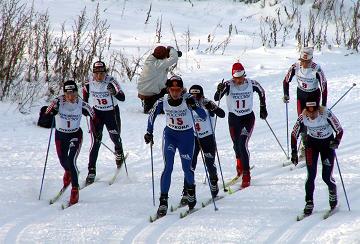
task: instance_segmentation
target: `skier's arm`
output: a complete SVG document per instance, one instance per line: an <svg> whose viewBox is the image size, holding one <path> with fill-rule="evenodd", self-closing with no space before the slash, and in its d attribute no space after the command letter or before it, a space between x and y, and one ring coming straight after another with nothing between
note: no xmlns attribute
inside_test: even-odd
<svg viewBox="0 0 360 244"><path fill-rule="evenodd" d="M94 120L95 115L95 112L94 111L89 104L84 101L82 103L82 114L86 116L90 116L92 120L93 118Z"/></svg>
<svg viewBox="0 0 360 244"><path fill-rule="evenodd" d="M266 106L266 102L265 91L262 87L257 81L253 80L252 79L253 91L257 93L258 93L260 102L260 106Z"/></svg>
<svg viewBox="0 0 360 244"><path fill-rule="evenodd" d="M214 96L214 100L217 101L221 100L221 99L224 95L229 93L230 89L230 86L228 82L227 82L222 83L226 86L225 87L222 91L217 90Z"/></svg>
<svg viewBox="0 0 360 244"><path fill-rule="evenodd" d="M115 95L114 95L116 99L118 99L120 101L125 101L125 95L120 86L118 82L112 77L111 78L110 83L108 84L110 84L114 87L115 91Z"/></svg>
<svg viewBox="0 0 360 244"><path fill-rule="evenodd" d="M322 95L322 106L326 106L327 102L327 81L323 72L321 68L319 66L318 69L316 73L316 77L319 82Z"/></svg>
<svg viewBox="0 0 360 244"><path fill-rule="evenodd" d="M158 100L157 101L154 106L150 111L148 121L147 129L147 133L153 134L154 123L156 118L158 114L160 114L163 108L163 100L162 98Z"/></svg>
<svg viewBox="0 0 360 244"><path fill-rule="evenodd" d="M84 85L82 90L83 96L83 100L87 103L88 103L89 97L89 83L85 83L85 85Z"/></svg>
<svg viewBox="0 0 360 244"><path fill-rule="evenodd" d="M303 116L301 113L297 120L293 128L293 130L291 134L291 147L292 151L297 151L297 139L299 136L300 132L304 126L303 121Z"/></svg>
<svg viewBox="0 0 360 244"><path fill-rule="evenodd" d="M293 64L288 71L288 72L285 77L283 81L283 92L284 96L288 96L289 98L289 84L294 76L295 74L295 68L296 64Z"/></svg>
<svg viewBox="0 0 360 244"><path fill-rule="evenodd" d="M336 139L338 143L340 143L343 133L343 128L342 128L340 123L336 116L329 110L327 112L327 120L335 132L336 133L335 137L335 141Z"/></svg>
<svg viewBox="0 0 360 244"><path fill-rule="evenodd" d="M210 116L214 117L214 115L216 115L221 118L224 118L225 116L225 111L216 105L213 101L206 99L204 99L203 103L206 109L209 111L210 115Z"/></svg>
<svg viewBox="0 0 360 244"><path fill-rule="evenodd" d="M47 109L45 113L45 115L53 115L57 114L59 106L59 99L57 98L55 98L50 104Z"/></svg>

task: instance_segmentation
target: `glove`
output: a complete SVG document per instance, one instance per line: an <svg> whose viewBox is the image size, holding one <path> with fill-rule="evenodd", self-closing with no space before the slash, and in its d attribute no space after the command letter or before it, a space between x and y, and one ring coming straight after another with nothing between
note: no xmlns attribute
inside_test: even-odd
<svg viewBox="0 0 360 244"><path fill-rule="evenodd" d="M204 104L204 105L207 110L212 111L216 109L216 105L212 102L209 100L207 100Z"/></svg>
<svg viewBox="0 0 360 244"><path fill-rule="evenodd" d="M113 84L109 83L107 86L107 89L110 94L111 95L115 95L117 93Z"/></svg>
<svg viewBox="0 0 360 244"><path fill-rule="evenodd" d="M182 52L181 51L177 51L178 57L182 57Z"/></svg>
<svg viewBox="0 0 360 244"><path fill-rule="evenodd" d="M217 92L220 93L225 89L226 85L222 82L223 83L219 83L217 87Z"/></svg>
<svg viewBox="0 0 360 244"><path fill-rule="evenodd" d="M290 100L289 95L284 95L283 98L283 102L285 103L289 103L289 98Z"/></svg>
<svg viewBox="0 0 360 244"><path fill-rule="evenodd" d="M192 97L187 97L189 98L185 98L187 99L185 100L187 105L193 109L197 108L196 107L196 103L194 98Z"/></svg>
<svg viewBox="0 0 360 244"><path fill-rule="evenodd" d="M332 140L329 142L329 148L334 150L338 148L340 142L336 139Z"/></svg>
<svg viewBox="0 0 360 244"><path fill-rule="evenodd" d="M153 143L153 134L152 134L148 132L144 135L144 139L147 145L148 144L151 143L149 142Z"/></svg>
<svg viewBox="0 0 360 244"><path fill-rule="evenodd" d="M260 105L260 118L264 120L267 118L268 114L266 109L266 105Z"/></svg>
<svg viewBox="0 0 360 244"><path fill-rule="evenodd" d="M298 159L297 150L295 149L296 150L292 150L291 157L291 162L296 166L298 163Z"/></svg>

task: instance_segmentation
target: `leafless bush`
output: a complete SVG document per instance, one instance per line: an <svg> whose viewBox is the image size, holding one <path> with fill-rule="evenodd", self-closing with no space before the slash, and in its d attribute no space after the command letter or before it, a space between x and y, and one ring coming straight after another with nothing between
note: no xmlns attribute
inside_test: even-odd
<svg viewBox="0 0 360 244"><path fill-rule="evenodd" d="M135 76L139 74L139 68L140 68L146 54L147 55L150 51L150 49L143 53L140 53L140 48L138 48L138 53L135 57L135 55L128 55L127 56L123 49L123 51L113 51L111 55L110 56L109 67L109 71L111 75L118 76L119 78L124 80L126 78L130 81L132 81ZM119 67L120 65L120 69L119 69L115 67Z"/></svg>
<svg viewBox="0 0 360 244"><path fill-rule="evenodd" d="M156 32L155 32L157 43L160 43L161 42L162 34L162 16L161 14L160 18L157 19Z"/></svg>
<svg viewBox="0 0 360 244"><path fill-rule="evenodd" d="M146 16L145 24L147 24L151 16L152 4L151 2L149 8L149 9L147 13L147 18Z"/></svg>

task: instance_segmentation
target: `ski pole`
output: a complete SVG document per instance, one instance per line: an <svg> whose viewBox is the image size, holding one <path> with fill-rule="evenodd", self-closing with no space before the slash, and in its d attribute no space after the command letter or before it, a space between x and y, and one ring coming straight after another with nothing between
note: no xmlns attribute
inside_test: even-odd
<svg viewBox="0 0 360 244"><path fill-rule="evenodd" d="M287 138L286 136L287 142L287 150L288 160L289 158L289 126L288 111L288 103L284 103L286 104L286 120L287 134L286 133Z"/></svg>
<svg viewBox="0 0 360 244"><path fill-rule="evenodd" d="M121 137L120 134L121 129L120 126L121 126L118 122L115 108L113 100L113 96L111 95L110 94L112 105L113 111L116 124L117 128L117 130L119 137L119 143L121 144L121 148L123 148L122 143ZM129 177L127 167L125 158L122 160L124 160L125 172L126 170L127 177Z"/></svg>
<svg viewBox="0 0 360 244"><path fill-rule="evenodd" d="M45 174L47 164L48 156L50 145L51 140L52 136L53 129L54 125L55 118L53 116L52 120L50 133L49 138L47 150L43 172L41 184L39 196L39 201L41 198L41 196L43 185Z"/></svg>
<svg viewBox="0 0 360 244"><path fill-rule="evenodd" d="M214 211L217 211L218 209L216 205L214 197L211 192L211 188L210 183L208 172L206 167L205 160L202 147L199 139L197 130L195 128L194 130L196 134L196 137L198 145L199 145L200 151L202 158L205 171L207 182L208 180L208 184L210 191L210 192L213 202L214 207ZM195 120L192 111L190 111L191 117L192 115L192 120L195 127Z"/></svg>
<svg viewBox="0 0 360 244"><path fill-rule="evenodd" d="M268 126L275 138L282 150L287 158L289 158L289 157L286 153L283 147L279 141L273 130L270 125L266 119L264 119Z"/></svg>
<svg viewBox="0 0 360 244"><path fill-rule="evenodd" d="M155 205L155 198L154 183L154 175L153 160L153 143L151 140L150 145L151 160L151 164L152 180L152 186L153 202L154 207Z"/></svg>
<svg viewBox="0 0 360 244"><path fill-rule="evenodd" d="M213 138L215 146L215 150L218 162L219 168L221 175L223 186L224 192L225 192L229 191L226 189L224 179L221 165L218 151L216 139L215 132L212 126L212 124L210 116L209 115L209 119L211 130L212 130Z"/></svg>
<svg viewBox="0 0 360 244"><path fill-rule="evenodd" d="M214 131L216 129L217 119L218 116L216 114L214 126ZM217 106L219 107L220 106L221 98L220 96L219 99ZM224 77L221 82L222 84L224 81Z"/></svg>
<svg viewBox="0 0 360 244"><path fill-rule="evenodd" d="M335 104L331 106L330 110L334 107L335 107L336 104L338 104L338 102L340 102L351 90L352 89L353 89L355 85L356 87L356 83L353 83L353 85L339 98L336 102L336 103L333 103Z"/></svg>
<svg viewBox="0 0 360 244"><path fill-rule="evenodd" d="M338 170L339 172L340 177L341 181L345 196L347 203L348 209L350 212L350 207L346 191L343 180L339 165L337 157L335 151L334 152L336 161Z"/></svg>

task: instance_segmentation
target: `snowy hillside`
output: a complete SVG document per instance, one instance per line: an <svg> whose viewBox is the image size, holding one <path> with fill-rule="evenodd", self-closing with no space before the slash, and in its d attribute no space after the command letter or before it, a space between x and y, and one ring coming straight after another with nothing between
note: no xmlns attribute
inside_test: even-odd
<svg viewBox="0 0 360 244"><path fill-rule="evenodd" d="M216 202L218 211L211 205L183 219L179 219L179 210L153 223L149 223L148 217L156 212L160 188L159 183L163 165L161 150L161 136L165 122L163 116L157 117L154 134L154 159L156 206L152 206L150 148L143 140L148 116L141 113L141 105L137 96L136 81L121 84L126 96L126 101L120 104L124 150L130 154L127 160L129 178L123 171L114 186L107 185L115 169L113 155L105 148L101 146L97 166L97 182L81 191L79 203L65 210L61 210L61 204L69 199L69 189L58 202L50 206L47 202L61 189L63 170L58 161L52 137L42 197L38 200L39 191L50 130L37 127L38 109L44 104L39 102L29 115L19 114L14 104L0 102L0 243L360 243L360 88L359 54L352 54L344 48L333 47L315 52L314 59L323 69L328 81L328 106L333 105L354 83L358 84L333 110L344 128L344 135L337 154L347 192L352 210L348 211L337 168L334 168L334 176L337 182L340 211L325 221L321 217L329 207L327 187L321 178L321 166L319 166L314 197L314 214L298 223L296 217L304 208L306 169L300 168L290 171L290 167L281 167L286 159L266 123L259 118L259 106L258 97L254 96L255 126L249 145L251 155L250 164L255 166L250 187L231 195L220 191L220 195L226 197ZM286 42L286 46L269 49L261 46L261 42L254 32L258 33L259 17L263 14L272 14L274 9L270 7L262 9L257 4L247 5L230 1L193 1L194 5L180 0L176 1L128 1L107 0L99 2L109 22L113 40L113 48L124 49L127 53L149 50L156 46L155 39L156 19L161 16L164 26L162 44L176 46L170 28L170 21L175 28L180 48L184 53L175 72L181 74L186 85L199 84L204 87L206 96L212 99L218 82L231 77L231 65L238 60L243 63L248 77L257 80L265 88L268 113L268 120L286 151L286 129L285 106L282 101L282 81L288 69L298 58L295 40ZM55 31L63 21L71 22L85 5L89 14L96 8L96 1L49 0L34 0L35 8L44 11L48 9ZM225 181L235 176L235 159L226 118L217 120L216 136ZM208 54L203 52L208 46L207 39L208 33L216 33L214 44L226 39L229 24L237 25L238 34L233 36L223 55L219 52ZM169 204L177 204L181 196L183 176L178 155L176 157L169 196ZM78 162L81 183L86 178L90 140L85 120L83 120L84 139ZM205 174L200 156L196 172L198 206L210 197L208 186L202 183ZM291 84L289 112L290 130L296 121L296 85L294 80ZM191 35L191 50L187 53L184 34L189 28ZM148 25L144 24L150 3L152 2L152 13ZM113 147L108 135L104 132L104 143ZM221 101L221 107L226 110L225 101ZM196 49L200 39L200 48Z"/></svg>

